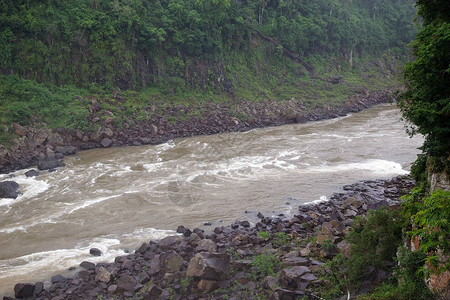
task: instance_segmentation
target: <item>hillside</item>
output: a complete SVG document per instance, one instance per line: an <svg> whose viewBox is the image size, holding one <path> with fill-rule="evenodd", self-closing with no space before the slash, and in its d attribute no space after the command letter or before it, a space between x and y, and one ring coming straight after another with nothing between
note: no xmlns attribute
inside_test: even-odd
<svg viewBox="0 0 450 300"><path fill-rule="evenodd" d="M311 1L203 0L189 1L173 0L151 1L136 0L118 1L94 0L75 0L71 1L1 1L0 6L0 124L4 129L0 134L0 143L7 148L17 145L17 133L11 125L15 123L62 130L78 130L93 133L105 127L112 127L118 130L131 128L141 121L153 124L155 118L165 118L170 123L203 117L204 106L224 105L228 117L244 123L252 118L253 104L263 101L277 103L279 115L287 115L292 106L308 109L335 107L347 102L350 96L356 94L366 96L371 92L401 86L398 80L399 66L406 58L406 44L414 37L416 30L412 22L415 14L414 0L387 1L383 0L371 1L327 0ZM248 112L240 109L243 102L250 102ZM161 115L161 111L176 110L177 114Z"/></svg>

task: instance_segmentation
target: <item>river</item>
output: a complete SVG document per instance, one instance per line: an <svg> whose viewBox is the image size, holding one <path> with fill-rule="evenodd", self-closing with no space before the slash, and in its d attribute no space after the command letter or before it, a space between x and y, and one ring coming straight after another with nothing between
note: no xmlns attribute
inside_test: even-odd
<svg viewBox="0 0 450 300"><path fill-rule="evenodd" d="M179 224L190 228L203 227L205 222L212 222L213 226L227 224L239 219L251 219L259 211L266 215L278 213L293 214L301 203L325 200L344 185L367 179L385 179L409 172L410 163L415 160L422 137L408 138L395 105L384 105L344 117L321 121L257 129L241 133L229 133L178 139L159 145L89 150L65 159L66 166L52 173L44 172L38 178L26 178L23 170L13 173L15 181L19 183L23 194L16 199L0 199L0 295L11 294L15 283L43 280L85 260L96 262L110 260L139 246L142 242L172 234ZM99 248L104 254L100 257L89 256L89 249L93 247ZM0 181L6 180L11 174L0 175Z"/></svg>

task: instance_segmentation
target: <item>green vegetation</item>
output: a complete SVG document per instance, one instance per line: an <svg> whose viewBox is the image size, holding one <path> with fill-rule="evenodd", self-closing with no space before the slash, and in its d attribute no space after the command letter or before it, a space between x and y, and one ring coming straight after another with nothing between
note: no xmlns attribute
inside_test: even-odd
<svg viewBox="0 0 450 300"><path fill-rule="evenodd" d="M279 258L275 255L271 253L263 253L253 257L252 264L252 268L253 266L256 270L256 274L260 276L260 278L264 278L266 276L273 276L279 269L281 265L281 262Z"/></svg>
<svg viewBox="0 0 450 300"><path fill-rule="evenodd" d="M404 200L403 204L405 217L411 222L408 234L412 237L420 237L420 250L430 268L426 269L427 273L439 273L446 270L450 270L450 264L447 258L450 253L449 236L450 227L448 219L449 215L450 192L439 190L429 182L429 175L440 173L448 182L450 178L450 124L449 120L450 112L450 54L448 50L450 46L450 8L447 1L442 0L432 1L417 0L418 13L423 21L423 26L416 38L411 44L414 56L414 60L405 65L404 75L406 82L406 91L401 94L400 107L403 113L403 117L411 123L409 131L411 135L418 133L425 135L425 141L422 148L423 154L419 155L412 168L412 174L417 183L417 187Z"/></svg>
<svg viewBox="0 0 450 300"><path fill-rule="evenodd" d="M351 254L348 258L340 254L327 263L327 271L324 277L326 284L322 294L325 298L338 297L350 292L351 296L358 293L364 280L374 281L380 271L394 274L387 280L380 280L381 285L375 287L370 294L362 295L358 299L372 300L391 299L405 300L414 299L430 299L431 295L424 283L424 275L422 269L426 255L421 252L412 252L401 246L402 242L402 231L405 221L399 210L393 210L389 208L383 208L376 211L370 211L367 219L360 218L352 225L352 229L347 238L351 248Z"/></svg>

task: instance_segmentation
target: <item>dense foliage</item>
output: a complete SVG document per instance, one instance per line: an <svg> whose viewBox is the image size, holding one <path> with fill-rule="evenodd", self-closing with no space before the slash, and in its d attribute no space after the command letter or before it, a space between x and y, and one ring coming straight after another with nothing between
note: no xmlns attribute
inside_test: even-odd
<svg viewBox="0 0 450 300"><path fill-rule="evenodd" d="M383 208L376 211L370 211L366 219L362 218L356 220L347 238L350 245L350 257L340 254L327 263L323 296L328 299L350 294L352 296L359 294L363 289L364 282L370 281L380 285L374 288L371 293L358 297L358 299L372 300L389 299L406 300L433 299L432 295L425 286L423 272L419 272L423 266L426 255L422 252L412 252L402 246L402 229L406 220L399 210L394 210L390 208ZM393 275L387 279L379 278L382 273Z"/></svg>
<svg viewBox="0 0 450 300"><path fill-rule="evenodd" d="M419 13L423 18L424 26L411 45L415 59L406 65L404 73L408 90L402 96L401 106L404 117L414 125L411 131L413 134L417 132L423 134L426 138L423 149L428 155L446 158L450 156L450 47L450 3L445 0L439 1L418 1Z"/></svg>
<svg viewBox="0 0 450 300"><path fill-rule="evenodd" d="M273 42L275 49L283 49L293 57L298 58L311 55L347 56L347 60L357 55L380 53L392 48L394 53L403 53L404 45L413 38L415 30L411 21L414 15L413 0L365 0L361 1L339 0L236 0L154 0L150 1L136 0L91 0L51 1L21 0L13 1L1 0L0 5L0 69L3 74L17 74L25 78L58 85L71 84L81 87L87 87L92 83L125 89L158 84L178 78L193 87L200 82L202 76L209 77L195 67L201 61L221 61L235 51L252 51L258 44L254 37L260 35ZM224 61L219 69L226 69L230 61ZM211 77L202 81L216 82ZM211 69L207 62L202 68ZM223 75L224 70L213 70Z"/></svg>

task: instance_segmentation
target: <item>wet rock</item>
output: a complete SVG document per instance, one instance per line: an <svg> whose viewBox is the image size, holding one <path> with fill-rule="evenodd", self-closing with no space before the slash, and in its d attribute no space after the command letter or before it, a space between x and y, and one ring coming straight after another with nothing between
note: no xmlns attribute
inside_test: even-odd
<svg viewBox="0 0 450 300"><path fill-rule="evenodd" d="M19 283L14 286L15 297L18 298L25 298L33 296L35 287L36 286L30 283Z"/></svg>
<svg viewBox="0 0 450 300"><path fill-rule="evenodd" d="M51 283L53 284L61 282L63 282L67 279L64 276L60 275L55 275L57 276L52 276L51 279Z"/></svg>
<svg viewBox="0 0 450 300"><path fill-rule="evenodd" d="M113 141L111 139L107 138L103 138L100 143L101 143L102 147L107 148L112 146L113 145Z"/></svg>
<svg viewBox="0 0 450 300"><path fill-rule="evenodd" d="M361 208L362 204L362 202L354 197L352 196L350 196L344 200L342 204L343 209L353 207L357 209Z"/></svg>
<svg viewBox="0 0 450 300"><path fill-rule="evenodd" d="M135 251L138 253L143 254L150 249L150 247L148 243L144 243Z"/></svg>
<svg viewBox="0 0 450 300"><path fill-rule="evenodd" d="M77 148L72 146L65 146L61 147L56 147L55 151L56 153L60 153L66 156L68 155L72 155L76 153L77 152Z"/></svg>
<svg viewBox="0 0 450 300"><path fill-rule="evenodd" d="M99 281L101 282L108 283L111 279L111 273L104 268L105 267L100 267L97 272L95 279L95 281Z"/></svg>
<svg viewBox="0 0 450 300"><path fill-rule="evenodd" d="M38 171L33 169L34 170L30 170L26 172L25 171L25 176L28 177L36 177L40 175L40 171L39 173Z"/></svg>
<svg viewBox="0 0 450 300"><path fill-rule="evenodd" d="M2 181L4 182L0 182L0 198L13 198L13 199L17 198L19 194L18 192L19 184L13 181Z"/></svg>
<svg viewBox="0 0 450 300"><path fill-rule="evenodd" d="M38 163L38 170L48 170L56 168L65 166L64 162L60 160L43 160L39 162Z"/></svg>
<svg viewBox="0 0 450 300"><path fill-rule="evenodd" d="M91 255L96 256L101 256L102 254L102 252L97 248L91 248L89 252Z"/></svg>
<svg viewBox="0 0 450 300"><path fill-rule="evenodd" d="M229 276L228 272L229 272L230 259L228 255L220 253L198 253L190 260L187 271L187 276L197 277L201 279L217 280L221 280L225 279Z"/></svg>
<svg viewBox="0 0 450 300"><path fill-rule="evenodd" d="M134 291L134 288L137 284L137 282L135 278L129 275L125 275L127 274L120 276L117 282L117 290L122 291Z"/></svg>
<svg viewBox="0 0 450 300"><path fill-rule="evenodd" d="M44 285L43 282L36 282L35 285L34 289L34 293L33 293L35 296L39 296L43 290L44 289Z"/></svg>
<svg viewBox="0 0 450 300"><path fill-rule="evenodd" d="M82 267L87 270L95 269L95 264L91 262L85 261L84 261L80 263L80 267Z"/></svg>

